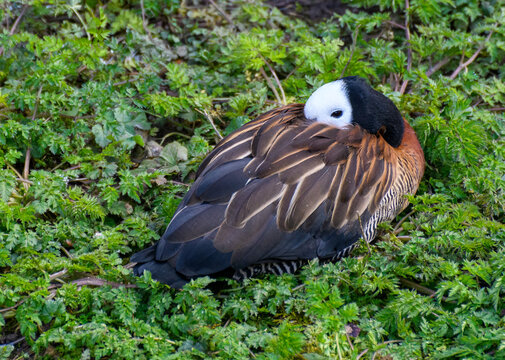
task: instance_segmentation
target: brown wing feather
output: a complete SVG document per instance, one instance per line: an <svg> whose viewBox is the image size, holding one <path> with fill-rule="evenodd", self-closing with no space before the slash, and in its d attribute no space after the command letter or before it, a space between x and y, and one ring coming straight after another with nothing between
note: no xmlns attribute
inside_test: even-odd
<svg viewBox="0 0 505 360"><path fill-rule="evenodd" d="M247 185L241 190L235 193L229 202L226 212L226 219L228 224L237 227L243 227L247 221L279 198L283 192L284 185L274 177L270 177L264 181L259 181L253 182Z"/></svg>
<svg viewBox="0 0 505 360"><path fill-rule="evenodd" d="M306 177L298 183L297 190L291 199L285 199L290 202L288 209L284 212L278 211L278 222L285 231L293 231L299 228L322 203L327 199L330 189L330 185L335 175L336 167L328 167L320 172L318 172Z"/></svg>
<svg viewBox="0 0 505 360"><path fill-rule="evenodd" d="M204 173L209 170L209 165L216 166L215 161L219 164L248 156L252 149L252 141L259 141L258 130L267 124L273 125L288 123L291 119L295 119L303 109L303 104L292 104L281 108L274 109L263 114L254 120L244 125L238 130L232 133L218 143L212 152L210 152L201 164L196 174L197 178ZM247 149L247 154L243 151L231 151L239 146L239 150Z"/></svg>
<svg viewBox="0 0 505 360"><path fill-rule="evenodd" d="M275 143L277 138L280 134L285 133L286 129L284 125L277 122L266 122L257 132L254 137L251 144L251 152L254 157L264 157L271 147Z"/></svg>
<svg viewBox="0 0 505 360"><path fill-rule="evenodd" d="M288 169L278 173L280 181L287 184L292 184L298 182L307 176L319 171L325 167L323 160L322 154L312 154L308 152L306 158L295 166L293 166Z"/></svg>
<svg viewBox="0 0 505 360"><path fill-rule="evenodd" d="M280 125L277 127L282 128L282 133L277 137L273 143L263 143L269 148L260 150L260 154L254 155L254 151L252 150L253 158L244 170L248 174L252 177L266 177L266 175L258 175L258 168L264 163L268 164L261 169L265 169L272 166L277 161L281 161L291 154L300 150L291 145L291 140L296 134L296 130L293 128L288 128ZM255 138L259 136L258 134Z"/></svg>
<svg viewBox="0 0 505 360"><path fill-rule="evenodd" d="M323 123L316 122L309 125L305 128L302 128L300 132L291 140L295 146L306 146L310 142L311 138L328 129L328 125Z"/></svg>

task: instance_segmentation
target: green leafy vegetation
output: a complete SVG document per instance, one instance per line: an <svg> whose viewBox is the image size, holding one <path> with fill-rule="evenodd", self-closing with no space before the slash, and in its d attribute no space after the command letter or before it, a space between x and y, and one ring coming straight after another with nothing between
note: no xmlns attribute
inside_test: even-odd
<svg viewBox="0 0 505 360"><path fill-rule="evenodd" d="M414 0L406 1L348 0L332 18L303 19L303 2L297 16L256 0L188 1L140 0L87 1L26 0L0 3L0 340L0 358L89 359L374 359L494 359L505 358L505 51L505 5L504 1ZM310 263L295 275L269 276L237 282L201 278L176 291L145 277L135 278L126 266L131 254L156 241L168 223L202 159L218 140L254 117L283 103L304 102L314 88L345 75L361 75L394 101L416 131L426 154L427 170L417 196L410 198L412 205L391 224L382 226L382 234L369 251L365 245L337 264Z"/></svg>

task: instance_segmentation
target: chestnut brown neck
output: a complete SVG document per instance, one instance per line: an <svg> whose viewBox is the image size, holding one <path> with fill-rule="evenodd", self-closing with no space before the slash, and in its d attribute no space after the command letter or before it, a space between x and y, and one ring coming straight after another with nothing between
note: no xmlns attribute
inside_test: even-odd
<svg viewBox="0 0 505 360"><path fill-rule="evenodd" d="M413 154L421 172L421 176L424 172L425 168L425 162L424 153L414 130L404 118L404 133L401 144L400 150L409 152Z"/></svg>

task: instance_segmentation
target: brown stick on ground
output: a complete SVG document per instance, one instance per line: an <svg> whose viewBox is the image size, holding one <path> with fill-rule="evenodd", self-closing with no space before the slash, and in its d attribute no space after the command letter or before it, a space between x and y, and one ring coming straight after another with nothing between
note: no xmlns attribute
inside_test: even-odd
<svg viewBox="0 0 505 360"><path fill-rule="evenodd" d="M436 291L416 283L412 281L402 277L399 277L400 283L405 286L414 289L418 292L422 294L427 295L431 297L433 297L436 295ZM453 301L449 301L446 297L441 297L442 301L449 303L454 303Z"/></svg>
<svg viewBox="0 0 505 360"><path fill-rule="evenodd" d="M86 286L84 285L93 286L104 286L108 285L114 288L124 287L127 288L137 288L137 284L129 284L113 282L98 278L94 277L86 277L84 278L78 279L70 282L70 283L75 284L80 287L81 286ZM62 285L57 285L58 288Z"/></svg>
<svg viewBox="0 0 505 360"><path fill-rule="evenodd" d="M411 72L412 62L412 48L410 42L411 36L409 26L409 11L410 7L409 0L405 0L405 34L407 42L407 72ZM400 90L400 94L404 94L408 84L408 80L404 80L401 86Z"/></svg>
<svg viewBox="0 0 505 360"><path fill-rule="evenodd" d="M263 76L267 83L270 88L274 94L278 103L285 105L282 101L277 90L273 84L269 76L268 76L262 66L260 69L260 72L262 76Z"/></svg>
<svg viewBox="0 0 505 360"><path fill-rule="evenodd" d="M260 54L261 58L262 58L269 69L276 82L277 85L281 93L282 97L283 105L286 105L287 103L285 93L278 77L274 69L273 68L265 58Z"/></svg>
<svg viewBox="0 0 505 360"><path fill-rule="evenodd" d="M9 35L12 36L15 32L21 20L29 6L30 5L25 5L21 11L20 15L18 17L11 28ZM0 56L2 56L4 51L4 47L0 47Z"/></svg>
<svg viewBox="0 0 505 360"><path fill-rule="evenodd" d="M351 62L355 51L358 33L359 29L360 29L360 25L358 25L355 30L353 34L352 42L351 53L349 58L341 73L340 78L344 77L346 71L350 63Z"/></svg>
<svg viewBox="0 0 505 360"><path fill-rule="evenodd" d="M78 279L68 282L70 284L75 284L79 287L86 286L110 286L114 288L124 287L127 288L135 288L139 287L135 284L121 283L113 282L98 278L94 277L83 277L85 278ZM7 312L11 310L14 310L26 301L26 299L23 299L14 305L9 307L0 309L0 313ZM54 297L58 288L59 288L64 284L58 283L60 284L51 284L48 288L51 292L49 296ZM68 270L64 269L56 273L50 275L50 279L54 280L66 274Z"/></svg>
<svg viewBox="0 0 505 360"><path fill-rule="evenodd" d="M446 64L453 58L451 57L446 57L434 65L425 72L426 76L429 77L434 73L444 66Z"/></svg>
<svg viewBox="0 0 505 360"><path fill-rule="evenodd" d="M485 45L490 39L494 31L495 30L491 30L485 40L479 47L475 53L466 61L460 64L452 74L451 73L450 79L453 80L456 78L459 73L473 62L475 61L475 60L483 49Z"/></svg>
<svg viewBox="0 0 505 360"><path fill-rule="evenodd" d="M150 30L148 28L148 24L146 18L145 10L144 5L144 1L142 0L140 1L142 17L143 27L144 30L150 39L152 40L152 38Z"/></svg>
<svg viewBox="0 0 505 360"><path fill-rule="evenodd" d="M0 309L0 313L2 313L12 310L16 309L18 307L26 301L26 299L24 299L20 301L14 305L9 307Z"/></svg>
<svg viewBox="0 0 505 360"><path fill-rule="evenodd" d="M216 4L214 0L209 0L209 1L214 7L228 22L228 23L234 27L235 27L235 25L233 21L229 15L222 9Z"/></svg>
<svg viewBox="0 0 505 360"><path fill-rule="evenodd" d="M220 140L224 139L222 135L216 126L210 114L205 110L203 112L204 116L208 119L212 127Z"/></svg>
<svg viewBox="0 0 505 360"><path fill-rule="evenodd" d="M26 151L24 167L23 174L23 178L24 180L28 180L30 170L31 150L30 146L29 145ZM42 90L42 84L39 88L37 95L35 104L31 120L34 121L37 115L39 101ZM30 186L30 183L28 182L23 182L23 185L27 191Z"/></svg>

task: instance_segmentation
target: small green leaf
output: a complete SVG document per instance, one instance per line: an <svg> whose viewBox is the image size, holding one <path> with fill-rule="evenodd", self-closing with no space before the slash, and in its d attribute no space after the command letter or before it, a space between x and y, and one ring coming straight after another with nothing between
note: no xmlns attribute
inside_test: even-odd
<svg viewBox="0 0 505 360"><path fill-rule="evenodd" d="M172 142L165 146L161 152L160 156L165 162L165 166L167 166L167 171L180 171L179 163L180 164L188 159L188 152L186 147L182 145L178 142Z"/></svg>
<svg viewBox="0 0 505 360"><path fill-rule="evenodd" d="M134 140L136 144L143 147L144 146L144 142L143 138L139 135L135 135L134 137L133 135L133 140Z"/></svg>
<svg viewBox="0 0 505 360"><path fill-rule="evenodd" d="M102 126L98 124L97 124L92 127L92 131L95 136L95 140L97 144L103 147L107 146L111 141L107 139Z"/></svg>

